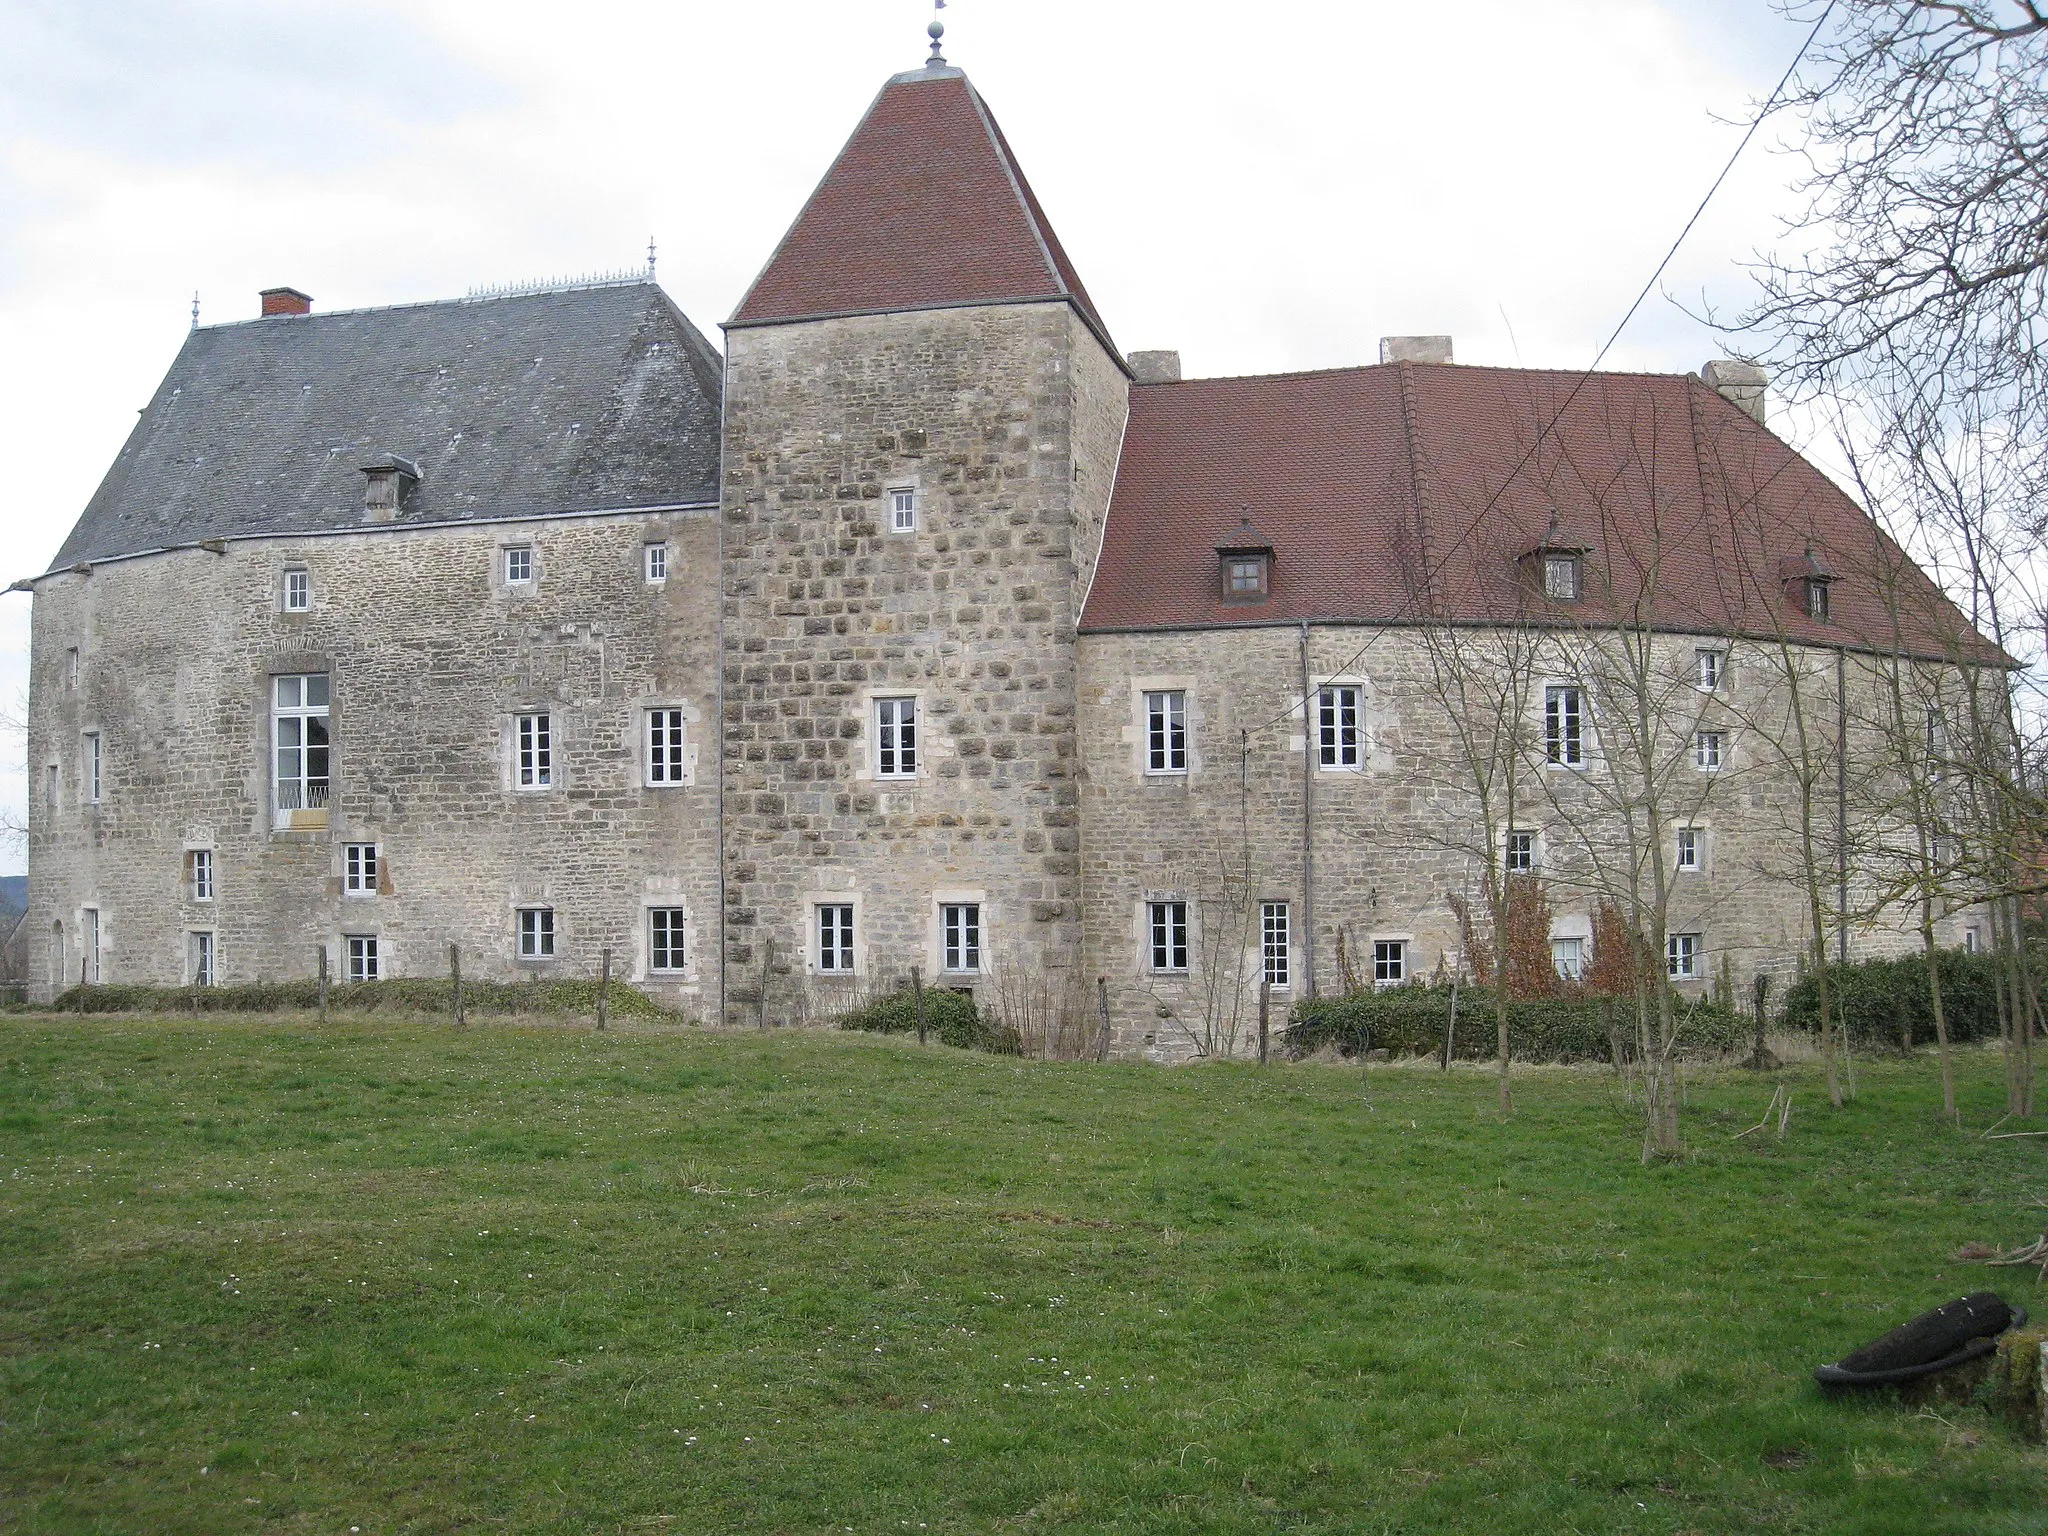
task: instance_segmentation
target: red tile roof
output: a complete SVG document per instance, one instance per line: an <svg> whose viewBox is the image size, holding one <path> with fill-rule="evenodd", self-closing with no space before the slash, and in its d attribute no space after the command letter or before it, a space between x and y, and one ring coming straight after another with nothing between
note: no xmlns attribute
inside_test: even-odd
<svg viewBox="0 0 2048 1536"><path fill-rule="evenodd" d="M1923 654L1998 655L1855 503L1775 435L1692 376L1559 372L1403 363L1333 371L1136 385L1100 563L1083 613L1083 630L1171 629L1321 621L1582 622L1607 604L1669 630L1775 636L1887 650L1896 609L1908 648ZM1267 602L1222 602L1216 544L1247 515L1275 547ZM1536 596L1520 561L1544 543L1586 548L1586 601L1561 609ZM1812 549L1834 573L1831 622L1814 622L1787 597L1780 564Z"/></svg>
<svg viewBox="0 0 2048 1536"><path fill-rule="evenodd" d="M1038 300L1070 301L1120 362L1103 324L985 103L959 70L938 66L897 76L885 86L729 321L735 327L839 315Z"/></svg>

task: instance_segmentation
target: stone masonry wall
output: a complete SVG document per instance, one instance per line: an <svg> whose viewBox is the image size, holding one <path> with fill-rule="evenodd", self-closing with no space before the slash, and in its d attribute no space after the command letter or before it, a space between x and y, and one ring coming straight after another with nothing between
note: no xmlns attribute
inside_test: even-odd
<svg viewBox="0 0 2048 1536"><path fill-rule="evenodd" d="M615 972L691 1008L716 1000L717 755L708 738L715 719L715 518L704 512L582 518L235 542L222 554L190 549L45 578L35 596L32 649L31 970L41 989L78 981L83 909L100 912L102 980L160 984L185 982L190 931L214 930L222 982L309 976L324 943L340 975L342 934L378 934L386 975L445 975L449 942L460 943L469 975L595 976L602 946L613 948ZM327 829L274 831L270 766L270 677L323 671L332 676L333 790ZM675 788L646 786L643 709L658 702L687 711L692 780ZM538 708L553 716L555 785L540 793L512 787L511 716ZM648 978L648 905L688 909L687 970L679 977ZM553 906L557 949L552 963L516 959L516 907ZM378 842L384 882L372 897L342 894L343 844ZM195 902L185 882L185 853L198 847L213 852L215 899ZM303 566L313 579L310 613L281 612L284 567ZM502 549L515 542L532 546L535 579L527 590L506 585ZM97 730L103 743L101 801L87 804L83 736ZM643 579L643 547L665 539L672 573L660 586Z"/></svg>
<svg viewBox="0 0 2048 1536"><path fill-rule="evenodd" d="M1087 976L1107 978L1117 1053L1163 1060L1255 1049L1260 903L1287 902L1295 927L1293 986L1274 994L1274 1028L1306 989L1303 914L1303 722L1299 631L1280 627L1155 634L1086 633L1079 644ZM1360 771L1314 771L1315 979L1324 994L1343 990L1339 954L1369 986L1374 939L1405 940L1410 978L1426 979L1458 960L1461 934L1449 897L1461 893L1483 914L1483 836L1427 648L1414 630L1316 627L1309 637L1310 688L1335 679L1360 685L1369 740ZM1680 821L1705 830L1705 870L1673 875L1669 929L1705 935L1704 991L1723 971L1739 990L1760 970L1789 980L1805 941L1805 904L1796 864L1797 786L1771 742L1786 740L1784 695L1766 649L1673 635L1659 640L1672 743L1682 745L1696 724L1728 732L1729 762L1720 774L1695 773L1688 758L1662 772L1668 839ZM1517 825L1537 830L1555 937L1591 938L1593 906L1614 875L1593 867L1589 851L1614 852L1596 776L1604 772L1597 752L1581 774L1535 767L1524 773ZM1142 693L1177 688L1188 695L1191 771L1178 776L1145 773ZM1833 867L1833 653L1803 655L1824 763L1820 817L1825 868ZM1186 974L1153 972L1145 908L1152 901L1187 901L1195 932ZM1874 753L1875 683L1868 663L1851 661L1851 766ZM1896 953L1915 944L1908 912L1852 923L1851 956ZM1726 687L1718 696L1698 696L1687 673L1700 646L1732 652ZM1558 646L1538 664L1536 683L1585 675ZM1962 915L1941 924L1942 941L1959 944L1975 919ZM1852 794L1852 840L1874 832ZM1852 911L1872 895L1861 876L1852 883ZM1541 742L1537 702L1526 719L1531 746Z"/></svg>
<svg viewBox="0 0 2048 1536"><path fill-rule="evenodd" d="M729 335L725 455L724 617L726 940L729 1012L783 1023L843 1004L854 990L895 985L915 967L944 984L976 988L984 1002L1006 982L1060 986L1076 976L1081 942L1074 639L1079 592L1076 540L1097 540L1124 409L1115 366L1064 303L906 313L735 330ZM917 699L919 768L914 780L877 779L874 699L900 696ZM979 902L989 976L940 976L939 904ZM818 977L814 908L825 899L855 906L857 976L850 980ZM886 493L899 485L917 489L920 527L913 533L889 532Z"/></svg>

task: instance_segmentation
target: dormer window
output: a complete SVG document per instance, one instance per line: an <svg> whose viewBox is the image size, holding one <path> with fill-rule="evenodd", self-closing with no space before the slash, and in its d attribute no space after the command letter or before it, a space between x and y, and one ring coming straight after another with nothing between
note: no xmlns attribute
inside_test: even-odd
<svg viewBox="0 0 2048 1536"><path fill-rule="evenodd" d="M411 460L395 455L384 456L359 468L366 478L364 504L366 514L374 518L393 516L404 508L421 478L419 466Z"/></svg>
<svg viewBox="0 0 2048 1536"><path fill-rule="evenodd" d="M1565 602L1576 602L1581 594L1580 557L1574 553L1547 553L1543 560L1543 579L1544 595L1551 600Z"/></svg>
<svg viewBox="0 0 2048 1536"><path fill-rule="evenodd" d="M1256 603L1265 601L1270 594L1271 571L1274 555L1271 543L1252 524L1246 511L1237 528L1216 546L1220 564L1221 598L1225 603Z"/></svg>
<svg viewBox="0 0 2048 1536"><path fill-rule="evenodd" d="M1832 606L1831 589L1835 576L1822 557L1809 546L1801 556L1781 562L1781 579L1790 602L1810 619L1820 623L1830 622Z"/></svg>

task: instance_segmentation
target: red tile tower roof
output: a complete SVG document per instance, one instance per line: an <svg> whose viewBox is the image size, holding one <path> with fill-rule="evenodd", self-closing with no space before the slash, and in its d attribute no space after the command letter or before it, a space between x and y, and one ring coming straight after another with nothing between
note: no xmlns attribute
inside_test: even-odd
<svg viewBox="0 0 2048 1536"><path fill-rule="evenodd" d="M1322 372L1136 385L1097 573L1082 615L1083 631L1146 630L1327 622L1599 623L1601 612L1679 632L1750 635L1890 651L1897 637L1914 654L2002 659L1928 578L1846 494L1769 430L1693 376L1563 372L1402 363ZM1225 603L1217 571L1218 541L1248 518L1274 546L1267 601ZM1585 598L1569 608L1548 603L1531 577L1530 557L1545 545L1583 549ZM1832 575L1828 620L1809 617L1782 572L1812 552Z"/></svg>
<svg viewBox="0 0 2048 1536"><path fill-rule="evenodd" d="M1033 301L1071 303L1120 365L1123 361L987 107L961 70L935 65L894 77L886 84L738 307L727 328L847 315Z"/></svg>

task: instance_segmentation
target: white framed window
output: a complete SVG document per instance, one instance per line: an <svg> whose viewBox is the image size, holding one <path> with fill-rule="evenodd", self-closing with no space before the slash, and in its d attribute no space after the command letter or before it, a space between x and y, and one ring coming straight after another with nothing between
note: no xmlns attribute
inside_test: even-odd
<svg viewBox="0 0 2048 1536"><path fill-rule="evenodd" d="M515 788L524 791L547 789L552 786L552 724L550 714L542 712L515 715Z"/></svg>
<svg viewBox="0 0 2048 1536"><path fill-rule="evenodd" d="M352 983L371 982L381 979L381 961L379 938L375 935L355 934L343 936L344 962L344 979Z"/></svg>
<svg viewBox="0 0 2048 1536"><path fill-rule="evenodd" d="M1156 972L1186 972L1189 968L1189 953L1187 903L1180 901L1157 901L1148 903L1148 923L1150 938L1150 969Z"/></svg>
<svg viewBox="0 0 2048 1536"><path fill-rule="evenodd" d="M504 579L508 585L527 585L532 583L534 575L533 552L531 545L512 545L504 548L502 552Z"/></svg>
<svg viewBox="0 0 2048 1536"><path fill-rule="evenodd" d="M1696 768L1703 772L1720 772L1725 764L1726 745L1725 732L1718 730L1703 730L1695 733L1693 757Z"/></svg>
<svg viewBox="0 0 2048 1536"><path fill-rule="evenodd" d="M1705 834L1703 827L1687 825L1676 828L1675 868L1681 872L1698 872L1704 868Z"/></svg>
<svg viewBox="0 0 2048 1536"><path fill-rule="evenodd" d="M912 533L918 530L918 516L917 493L915 487L893 487L888 491L889 509L889 530L893 533Z"/></svg>
<svg viewBox="0 0 2048 1536"><path fill-rule="evenodd" d="M196 987L210 987L216 985L216 934L209 930L195 930L188 933L188 951L187 984Z"/></svg>
<svg viewBox="0 0 2048 1536"><path fill-rule="evenodd" d="M874 701L877 776L881 778L912 778L918 773L917 702L914 697L879 698Z"/></svg>
<svg viewBox="0 0 2048 1536"><path fill-rule="evenodd" d="M1356 685L1330 685L1320 689L1318 695L1318 753L1321 766L1330 769L1358 769L1362 762L1362 733L1360 727L1360 688Z"/></svg>
<svg viewBox="0 0 2048 1536"><path fill-rule="evenodd" d="M98 804L102 798L102 737L97 731L83 734L83 781L84 797L87 803Z"/></svg>
<svg viewBox="0 0 2048 1536"><path fill-rule="evenodd" d="M1287 902L1263 902L1261 908L1262 974L1266 983L1273 988L1288 988L1291 984L1291 910Z"/></svg>
<svg viewBox="0 0 2048 1536"><path fill-rule="evenodd" d="M684 784L686 775L686 725L684 711L679 708L657 708L646 711L646 782L651 786L671 786Z"/></svg>
<svg viewBox="0 0 2048 1536"><path fill-rule="evenodd" d="M1559 601L1575 601L1580 597L1581 577L1581 565L1579 556L1569 553L1552 553L1545 556L1543 563L1544 593L1547 598Z"/></svg>
<svg viewBox="0 0 2048 1536"><path fill-rule="evenodd" d="M1930 758L1938 760L1946 755L1948 748L1948 733L1946 717L1940 707L1928 706L1925 711L1925 720L1927 747Z"/></svg>
<svg viewBox="0 0 2048 1536"><path fill-rule="evenodd" d="M657 907L648 909L649 935L649 968L651 972L672 974L684 971L686 964L685 942L686 912L681 907Z"/></svg>
<svg viewBox="0 0 2048 1536"><path fill-rule="evenodd" d="M519 907L517 914L518 955L521 960L541 960L553 958L555 953L555 913L550 906Z"/></svg>
<svg viewBox="0 0 2048 1536"><path fill-rule="evenodd" d="M1978 953L1982 951L1983 945L1981 931L1974 926L1965 930L1963 936L1963 948L1966 953Z"/></svg>
<svg viewBox="0 0 2048 1536"><path fill-rule="evenodd" d="M301 613L310 611L312 592L310 571L303 567L286 567L283 573L282 605L285 612Z"/></svg>
<svg viewBox="0 0 2048 1536"><path fill-rule="evenodd" d="M1184 774L1188 767L1186 712L1186 695L1184 691L1170 690L1144 693L1147 740L1146 773L1151 774Z"/></svg>
<svg viewBox="0 0 2048 1536"><path fill-rule="evenodd" d="M669 547L665 541L650 541L643 546L643 566L644 578L647 583L658 585L666 582L669 572Z"/></svg>
<svg viewBox="0 0 2048 1536"><path fill-rule="evenodd" d="M1810 578L1805 584L1806 611L1811 618L1818 622L1827 623L1831 617L1831 584L1828 579Z"/></svg>
<svg viewBox="0 0 2048 1536"><path fill-rule="evenodd" d="M1667 975L1672 979L1695 979L1703 974L1704 958L1703 934L1694 932L1675 932L1667 935Z"/></svg>
<svg viewBox="0 0 2048 1536"><path fill-rule="evenodd" d="M1546 757L1550 765L1576 768L1584 765L1584 691L1576 684L1546 685L1545 693L1544 734Z"/></svg>
<svg viewBox="0 0 2048 1536"><path fill-rule="evenodd" d="M81 910L82 980L90 984L99 984L102 979L102 957L101 912L96 908L87 907Z"/></svg>
<svg viewBox="0 0 2048 1536"><path fill-rule="evenodd" d="M215 897L214 857L211 849L193 849L186 852L186 882L188 898L196 902L211 902Z"/></svg>
<svg viewBox="0 0 2048 1536"><path fill-rule="evenodd" d="M344 894L354 896L375 896L379 887L379 846L373 842L356 842L344 844L344 862L343 887Z"/></svg>
<svg viewBox="0 0 2048 1536"><path fill-rule="evenodd" d="M1724 655L1720 650L1712 648L1697 648L1695 652L1695 685L1700 691L1710 693L1717 692L1721 687L1724 668Z"/></svg>
<svg viewBox="0 0 2048 1536"><path fill-rule="evenodd" d="M292 826L297 813L325 811L330 795L331 745L329 728L330 680L327 674L279 675L273 679L274 800L279 826Z"/></svg>
<svg viewBox="0 0 2048 1536"><path fill-rule="evenodd" d="M1565 981L1577 982L1583 979L1584 974L1586 941L1580 937L1552 937L1551 944L1553 966L1558 976Z"/></svg>
<svg viewBox="0 0 2048 1536"><path fill-rule="evenodd" d="M982 967L983 932L982 909L980 903L948 903L941 906L942 970L951 973L978 973Z"/></svg>
<svg viewBox="0 0 2048 1536"><path fill-rule="evenodd" d="M1511 828L1506 835L1503 847L1504 870L1511 874L1533 873L1537 867L1537 833L1533 829Z"/></svg>
<svg viewBox="0 0 2048 1536"><path fill-rule="evenodd" d="M1406 956L1407 945L1404 940L1374 940L1372 948L1373 980L1375 987L1382 988L1403 985L1407 979Z"/></svg>
<svg viewBox="0 0 2048 1536"><path fill-rule="evenodd" d="M854 909L851 904L827 903L816 906L817 967L820 972L849 975L854 969Z"/></svg>

